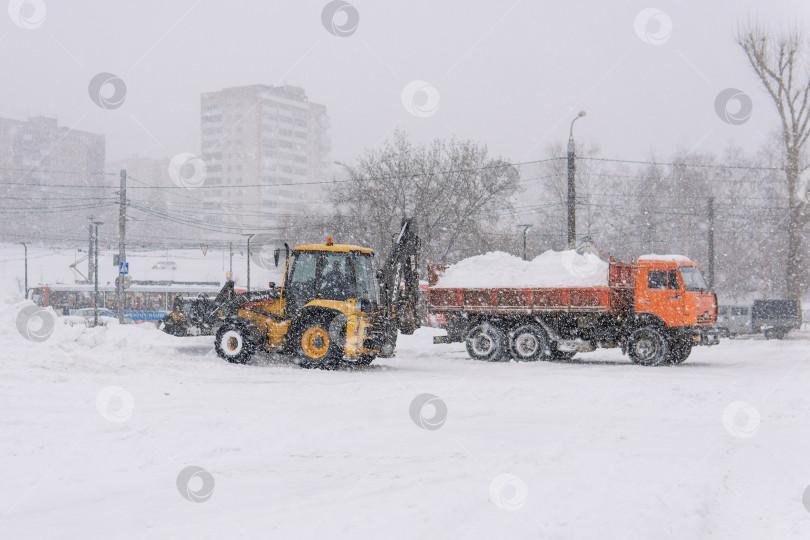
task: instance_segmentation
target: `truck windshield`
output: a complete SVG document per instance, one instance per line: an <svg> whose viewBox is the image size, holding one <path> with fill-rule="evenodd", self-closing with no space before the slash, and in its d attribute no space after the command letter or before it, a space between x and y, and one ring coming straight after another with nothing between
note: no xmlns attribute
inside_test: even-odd
<svg viewBox="0 0 810 540"><path fill-rule="evenodd" d="M707 291L707 286L701 270L697 267L693 266L685 266L679 268L682 280L687 291Z"/></svg>

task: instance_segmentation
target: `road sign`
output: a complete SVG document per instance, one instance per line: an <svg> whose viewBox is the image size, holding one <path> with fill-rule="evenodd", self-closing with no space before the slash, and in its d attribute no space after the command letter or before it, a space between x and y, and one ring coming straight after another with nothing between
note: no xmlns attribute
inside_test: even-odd
<svg viewBox="0 0 810 540"><path fill-rule="evenodd" d="M124 275L129 274L129 263L127 262L119 262L119 274Z"/></svg>

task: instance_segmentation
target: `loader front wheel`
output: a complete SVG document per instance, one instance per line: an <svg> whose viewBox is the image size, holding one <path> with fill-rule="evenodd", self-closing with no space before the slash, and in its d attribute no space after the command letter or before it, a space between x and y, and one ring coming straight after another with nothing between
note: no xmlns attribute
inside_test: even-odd
<svg viewBox="0 0 810 540"><path fill-rule="evenodd" d="M221 326L216 335L215 342L215 348L218 355L222 358L232 363L244 364L248 361L255 351L255 347L251 340L245 327L234 323L226 323Z"/></svg>
<svg viewBox="0 0 810 540"><path fill-rule="evenodd" d="M337 364L342 356L342 349L335 337L335 333L330 331L330 325L322 321L314 321L307 325L298 333L297 344L297 363L304 368L318 368L327 369Z"/></svg>

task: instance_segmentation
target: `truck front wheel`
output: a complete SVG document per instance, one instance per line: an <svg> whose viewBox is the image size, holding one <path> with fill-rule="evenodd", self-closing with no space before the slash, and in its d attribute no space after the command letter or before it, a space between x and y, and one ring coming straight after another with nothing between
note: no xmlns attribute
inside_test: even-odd
<svg viewBox="0 0 810 540"><path fill-rule="evenodd" d="M657 366L668 362L670 355L670 349L665 335L655 327L647 326L636 330L631 334L628 345L628 354L630 358L634 363L647 366Z"/></svg>
<svg viewBox="0 0 810 540"><path fill-rule="evenodd" d="M468 334L466 340L466 347L469 355L472 359L486 361L498 361L508 356L507 351L507 337L503 331L489 323L484 323L473 328Z"/></svg>
<svg viewBox="0 0 810 540"><path fill-rule="evenodd" d="M692 347L692 342L691 337L686 337L682 338L678 338L673 341L670 346L670 362L673 364L681 364L688 358L691 353Z"/></svg>

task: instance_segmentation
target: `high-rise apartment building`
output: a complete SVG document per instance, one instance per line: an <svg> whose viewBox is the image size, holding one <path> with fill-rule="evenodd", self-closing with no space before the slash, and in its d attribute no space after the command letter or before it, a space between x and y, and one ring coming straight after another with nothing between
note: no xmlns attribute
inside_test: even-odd
<svg viewBox="0 0 810 540"><path fill-rule="evenodd" d="M312 195L323 191L302 183L325 180L330 169L330 122L325 106L310 102L302 88L291 86L250 85L201 94L201 151L207 170L203 196L206 218L226 235L262 232L271 234L286 216L301 214L309 204L317 204L320 197Z"/></svg>
<svg viewBox="0 0 810 540"><path fill-rule="evenodd" d="M58 241L80 238L86 234L89 215L100 218L114 215L114 208L111 202L114 194L109 188L110 180L104 176L105 162L105 136L57 125L57 119L39 116L24 120L0 118L0 196L4 201L3 210L0 214L0 230L5 241Z"/></svg>

